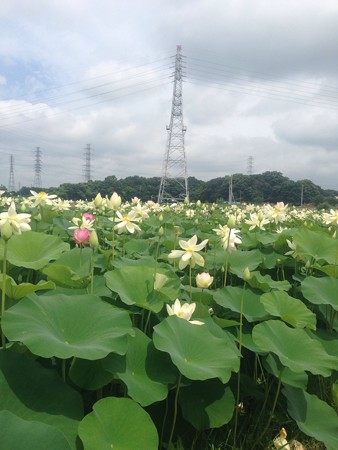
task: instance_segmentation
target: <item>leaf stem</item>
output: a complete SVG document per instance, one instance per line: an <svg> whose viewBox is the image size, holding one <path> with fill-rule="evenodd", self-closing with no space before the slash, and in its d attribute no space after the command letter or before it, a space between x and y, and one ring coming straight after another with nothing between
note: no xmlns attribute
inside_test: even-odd
<svg viewBox="0 0 338 450"><path fill-rule="evenodd" d="M1 310L1 319L2 321L3 317L6 307L6 281L7 275L6 277L7 265L7 245L8 241L4 239L4 250L3 257L2 278L3 276L2 283L2 289ZM2 348L6 350L6 338L1 327L1 336Z"/></svg>
<svg viewBox="0 0 338 450"><path fill-rule="evenodd" d="M174 413L172 426L168 443L168 449L170 449L171 444L173 436L176 423L178 407L178 397L181 380L182 375L180 372L178 377L174 402Z"/></svg>
<svg viewBox="0 0 338 450"><path fill-rule="evenodd" d="M277 403L281 387L281 380L282 374L284 369L282 369L279 376L278 380L278 384L274 400L271 411L270 410L269 418L267 422L265 427L260 435L256 440L253 445L251 450L255 449L258 443L263 437L269 429L275 410Z"/></svg>

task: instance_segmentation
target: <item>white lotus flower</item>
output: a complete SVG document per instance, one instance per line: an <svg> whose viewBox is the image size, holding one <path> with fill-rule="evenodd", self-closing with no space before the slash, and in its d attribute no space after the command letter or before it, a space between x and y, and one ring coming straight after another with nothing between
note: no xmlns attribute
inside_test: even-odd
<svg viewBox="0 0 338 450"><path fill-rule="evenodd" d="M166 306L167 310L169 316L174 315L178 317L186 320L190 322L189 323L197 325L204 325L204 323L199 321L193 320L192 322L190 319L196 307L196 303L185 303L181 305L179 299L176 299L172 307L167 304Z"/></svg>
<svg viewBox="0 0 338 450"><path fill-rule="evenodd" d="M323 213L323 219L325 224L330 225L337 225L338 227L338 210L330 209L330 213Z"/></svg>
<svg viewBox="0 0 338 450"><path fill-rule="evenodd" d="M17 214L16 209L15 203L12 202L7 212L0 213L0 231L5 224L10 225L13 234L20 234L23 232L30 231L31 229L29 225L30 220L31 216L30 214L22 213Z"/></svg>
<svg viewBox="0 0 338 450"><path fill-rule="evenodd" d="M118 234L120 234L127 230L128 232L133 233L136 231L141 231L141 228L134 222L139 222L140 220L136 215L135 211L131 211L128 213L123 215L118 211L116 212L117 218L110 218L108 219L114 222L119 222L115 225L114 229L118 231Z"/></svg>
<svg viewBox="0 0 338 450"><path fill-rule="evenodd" d="M213 229L216 233L221 239L222 245L224 250L230 252L237 250L236 245L242 243L242 242L241 238L236 234L240 232L241 231L234 228L230 228L226 225L222 226L220 224L218 229Z"/></svg>
<svg viewBox="0 0 338 450"><path fill-rule="evenodd" d="M57 198L57 195L51 194L53 195L48 195L47 193L42 191L38 193L32 190L30 191L31 193L33 195L28 198L33 201L34 201L33 207L34 205L34 207L38 205L52 205L53 203L53 199Z"/></svg>
<svg viewBox="0 0 338 450"><path fill-rule="evenodd" d="M202 250L206 246L208 239L203 240L200 244L197 244L197 237L195 234L192 238L187 241L181 240L179 242L180 247L184 250L173 250L167 257L173 259L177 258L181 258L179 263L179 267L182 271L189 263L193 268L196 264L203 267L205 262L204 259L198 252Z"/></svg>

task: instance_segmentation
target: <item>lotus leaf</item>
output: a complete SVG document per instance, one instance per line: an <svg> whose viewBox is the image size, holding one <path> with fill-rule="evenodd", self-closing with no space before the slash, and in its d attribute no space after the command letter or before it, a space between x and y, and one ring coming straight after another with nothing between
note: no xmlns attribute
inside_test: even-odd
<svg viewBox="0 0 338 450"><path fill-rule="evenodd" d="M65 359L74 356L85 359L93 360L103 358L110 352L125 353L127 345L127 334L134 334L128 313L104 302L94 295L55 295L53 296L45 296L25 298L5 312L2 323L4 333L9 340L23 342L34 354L44 357L56 356Z"/></svg>
<svg viewBox="0 0 338 450"><path fill-rule="evenodd" d="M119 449L158 450L158 437L156 428L147 412L138 404L132 400L127 398L119 398L110 397L99 400L93 407L93 411L82 420L79 426L79 435L84 445L84 450L106 450Z"/></svg>

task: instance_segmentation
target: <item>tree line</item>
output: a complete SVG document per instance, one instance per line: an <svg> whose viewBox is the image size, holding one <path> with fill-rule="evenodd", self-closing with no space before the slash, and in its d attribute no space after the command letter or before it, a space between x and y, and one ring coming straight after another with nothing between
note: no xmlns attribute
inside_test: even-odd
<svg viewBox="0 0 338 450"><path fill-rule="evenodd" d="M215 178L208 181L199 180L194 177L188 177L189 195L190 201L195 202L199 199L203 202L229 202L229 187L231 182L233 195L231 201L242 203L244 202L257 204L268 203L275 203L279 201L295 205L306 204L313 204L317 206L328 207L337 206L338 191L323 189L308 179L293 181L276 171L269 171L261 174L248 175L240 174ZM129 200L135 196L144 201L150 200L157 201L158 193L161 179L157 177L148 178L137 176L130 176L123 179L118 179L114 176L109 176L104 179L79 183L65 183L53 188L43 190L55 194L64 199L75 200L91 200L100 192L102 196L109 196L116 191L124 201ZM30 195L30 189L39 190L42 189L23 187L17 194L24 195Z"/></svg>

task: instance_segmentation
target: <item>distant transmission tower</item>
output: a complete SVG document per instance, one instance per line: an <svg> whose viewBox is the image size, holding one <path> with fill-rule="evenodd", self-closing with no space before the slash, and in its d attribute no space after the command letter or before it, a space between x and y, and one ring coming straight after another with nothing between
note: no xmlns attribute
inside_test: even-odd
<svg viewBox="0 0 338 450"><path fill-rule="evenodd" d="M169 201L177 201L184 200L185 198L189 199L187 168L184 141L184 136L187 128L183 125L182 85L183 70L181 48L178 44L175 61L174 81L170 125L166 127L168 134L167 144L163 163L161 180L158 197L158 203Z"/></svg>
<svg viewBox="0 0 338 450"><path fill-rule="evenodd" d="M248 175L252 175L253 171L253 163L254 159L253 156L249 156L248 159L247 167L247 171Z"/></svg>
<svg viewBox="0 0 338 450"><path fill-rule="evenodd" d="M34 176L33 187L38 188L42 188L41 171L42 166L41 161L41 152L40 147L36 147L35 154L35 158L34 171L35 169Z"/></svg>
<svg viewBox="0 0 338 450"><path fill-rule="evenodd" d="M85 182L89 182L91 179L91 145L89 144L88 143L85 149L85 156L84 175L84 180Z"/></svg>
<svg viewBox="0 0 338 450"><path fill-rule="evenodd" d="M10 171L8 187L8 192L15 192L15 188L14 171L14 157L12 154L10 157Z"/></svg>

